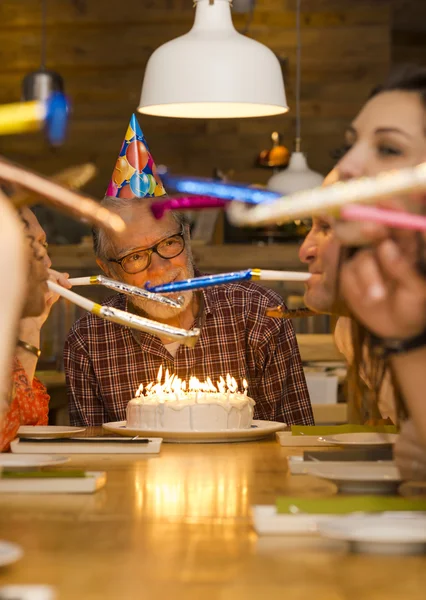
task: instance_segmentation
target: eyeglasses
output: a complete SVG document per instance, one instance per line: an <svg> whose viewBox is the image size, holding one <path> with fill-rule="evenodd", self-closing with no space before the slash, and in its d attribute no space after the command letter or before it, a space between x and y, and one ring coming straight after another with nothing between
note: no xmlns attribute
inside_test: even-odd
<svg viewBox="0 0 426 600"><path fill-rule="evenodd" d="M126 255L120 259L106 258L110 262L118 263L124 271L129 274L135 274L145 270L150 266L152 255L155 251L162 259L171 259L180 255L183 251L185 247L184 230L183 227L181 232L172 236L166 238L160 241L152 247L145 249L136 250Z"/></svg>

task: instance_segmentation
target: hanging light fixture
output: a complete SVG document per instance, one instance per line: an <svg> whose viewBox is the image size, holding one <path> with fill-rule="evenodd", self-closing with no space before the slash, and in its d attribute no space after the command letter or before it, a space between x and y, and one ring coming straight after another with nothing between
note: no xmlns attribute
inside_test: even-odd
<svg viewBox="0 0 426 600"><path fill-rule="evenodd" d="M292 154L287 169L271 177L268 182L268 189L278 192L284 195L290 194L302 190L320 186L324 178L321 174L309 169L305 155L301 151L301 127L300 104L301 72L301 43L300 22L301 0L297 0L296 20L297 40L296 65L296 129L295 150Z"/></svg>
<svg viewBox="0 0 426 600"><path fill-rule="evenodd" d="M31 101L35 100L42 101L46 101L53 92L64 92L64 83L62 78L58 73L46 69L46 0L41 0L42 19L41 34L41 61L40 68L36 71L30 73L25 76L22 83L22 101Z"/></svg>
<svg viewBox="0 0 426 600"><path fill-rule="evenodd" d="M194 0L196 8L194 25L188 33L163 45L152 54L146 68L138 110L142 113L155 116L186 118L235 118L268 116L286 113L288 109L280 63L274 53L265 46L238 33L232 22L230 0Z"/></svg>

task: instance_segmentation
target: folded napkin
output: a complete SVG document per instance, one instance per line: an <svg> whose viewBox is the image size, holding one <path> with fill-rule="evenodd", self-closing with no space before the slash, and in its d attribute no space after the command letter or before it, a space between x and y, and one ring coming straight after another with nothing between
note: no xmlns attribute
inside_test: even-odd
<svg viewBox="0 0 426 600"><path fill-rule="evenodd" d="M87 473L82 470L69 470L52 470L44 469L46 470L34 471L21 470L7 471L3 471L0 476L3 479L31 479L38 478L36 479L53 478L77 478L86 477Z"/></svg>
<svg viewBox="0 0 426 600"><path fill-rule="evenodd" d="M300 513L313 514L346 514L354 512L376 512L399 511L426 511L426 499L411 499L399 497L369 496L338 496L340 497L322 498L301 498L281 497L277 498L276 503L277 512L281 514L296 514Z"/></svg>
<svg viewBox="0 0 426 600"><path fill-rule="evenodd" d="M345 425L323 426L320 425L316 426L303 426L293 425L291 428L292 436L298 436L305 435L316 436L333 435L345 433L392 433L398 433L398 428L393 425L387 425L373 426L350 424L343 424Z"/></svg>

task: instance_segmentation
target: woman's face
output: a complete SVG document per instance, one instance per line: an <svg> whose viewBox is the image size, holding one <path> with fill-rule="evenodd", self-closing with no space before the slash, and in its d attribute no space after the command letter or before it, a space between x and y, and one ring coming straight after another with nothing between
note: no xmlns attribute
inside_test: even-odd
<svg viewBox="0 0 426 600"><path fill-rule="evenodd" d="M384 171L414 166L426 160L426 111L421 98L416 92L392 91L379 94L368 101L346 132L346 153L336 166L337 175L339 180L346 180L357 177L368 176L374 176Z"/></svg>
<svg viewBox="0 0 426 600"><path fill-rule="evenodd" d="M384 171L417 165L426 160L425 108L417 93L395 91L382 93L368 101L346 132L346 153L326 179L324 185L364 176L374 176ZM314 219L313 227L300 249L299 255L302 261L309 264L309 269L313 276L306 284L305 299L306 306L321 312L331 312L339 306L336 290L340 245L333 230L333 219L328 217Z"/></svg>

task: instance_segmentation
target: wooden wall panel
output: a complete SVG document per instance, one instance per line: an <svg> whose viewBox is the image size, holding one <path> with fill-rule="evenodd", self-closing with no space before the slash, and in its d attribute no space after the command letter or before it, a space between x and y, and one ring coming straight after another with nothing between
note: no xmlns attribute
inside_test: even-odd
<svg viewBox="0 0 426 600"><path fill-rule="evenodd" d="M62 73L73 105L73 112L67 144L53 151L47 148L39 134L0 138L0 153L45 173L52 173L65 166L91 160L97 164L100 174L87 188L91 194L101 198L106 187L131 114L138 102L146 62L154 49L163 43L189 30L193 19L192 0L48 0L47 43L48 66ZM391 54L391 1L304 0L302 20L302 123L303 145L312 168L325 174L334 164L330 152L341 143L344 129L357 112L372 87L388 71ZM255 168L254 161L260 150L269 146L270 134L274 129L282 132L286 144L291 148L294 135L294 94L296 45L294 0L258 0L248 35L267 45L287 62L284 68L287 97L290 108L288 115L276 118L221 121L199 121L138 117L157 163L166 163L172 171L210 176L214 167L234 171L235 180L265 183L270 175L269 171ZM40 35L40 0L0 0L0 103L16 101L20 95L20 82L25 74L38 66ZM235 15L236 28L242 29L246 22L246 15Z"/></svg>

